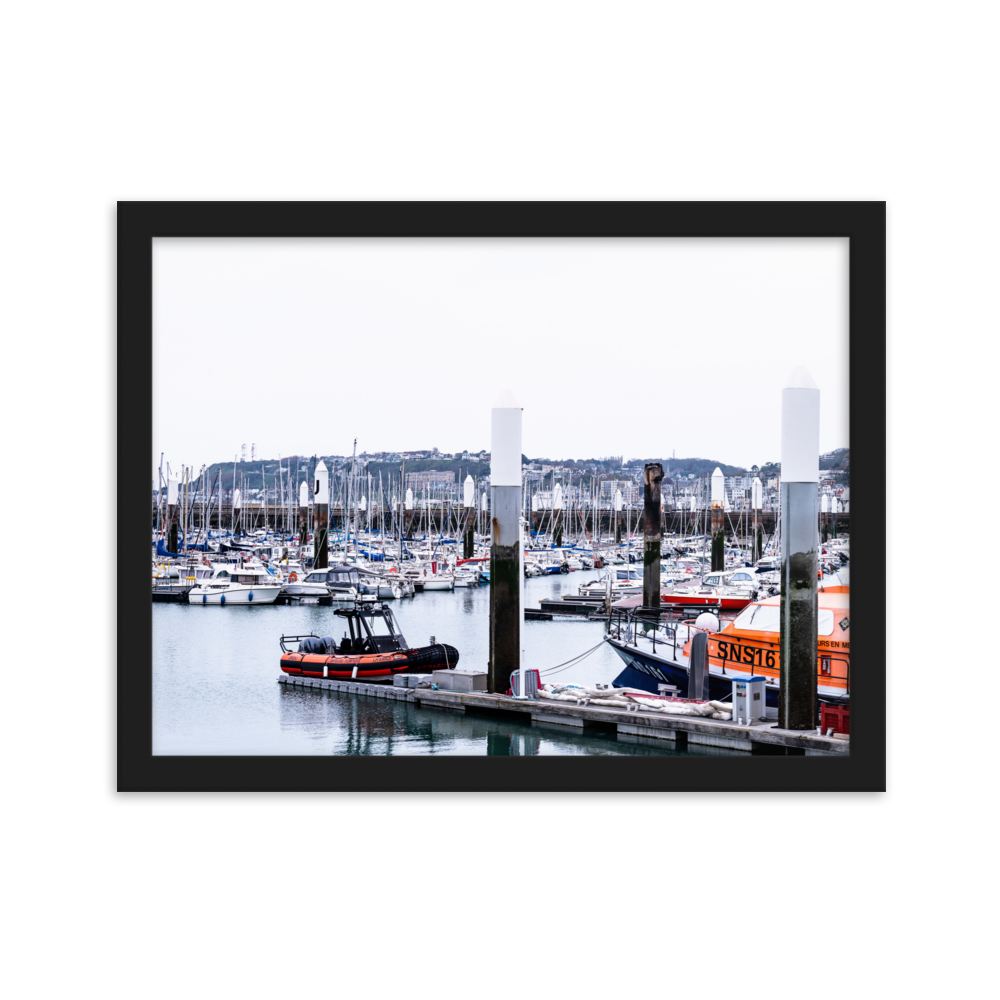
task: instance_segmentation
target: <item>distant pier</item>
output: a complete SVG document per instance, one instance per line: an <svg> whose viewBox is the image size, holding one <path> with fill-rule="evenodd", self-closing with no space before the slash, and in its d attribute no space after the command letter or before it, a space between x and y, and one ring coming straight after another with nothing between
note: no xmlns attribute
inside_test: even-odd
<svg viewBox="0 0 1000 1000"><path fill-rule="evenodd" d="M644 531L644 519L642 510L625 511L603 510L583 512L572 510L563 513L564 539L565 543L580 535L599 536L603 541L614 537L617 524L623 538L630 527L638 535ZM457 502L429 508L406 511L404 527L407 537L418 537L426 533L451 532L456 538L461 532L463 521L463 506ZM288 506L266 505L242 507L245 530L268 528L290 532L299 530L298 507L290 514ZM663 535L705 534L705 511L668 511L662 513L661 528ZM209 529L230 530L234 524L232 504L215 505L210 514L203 512L200 503L192 506L188 519L195 529L201 528L207 515ZM748 536L752 532L753 512L746 510L729 510L723 515L726 535ZM370 513L370 527L373 532L394 533L394 517L387 511ZM820 514L832 534L835 523L837 535L850 533L850 513ZM329 505L330 531L342 532L351 514L341 505ZM530 516L533 531L549 531L552 520L552 511L534 511ZM775 530L777 510L757 511L757 522L767 535ZM156 523L156 505L152 504L152 524Z"/></svg>

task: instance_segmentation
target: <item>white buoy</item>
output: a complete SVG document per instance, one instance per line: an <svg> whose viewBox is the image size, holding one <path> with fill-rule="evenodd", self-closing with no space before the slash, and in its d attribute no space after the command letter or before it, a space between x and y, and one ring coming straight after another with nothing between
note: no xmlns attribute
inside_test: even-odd
<svg viewBox="0 0 1000 1000"><path fill-rule="evenodd" d="M695 626L706 631L714 633L720 631L720 623L718 617L710 612L703 612L695 619Z"/></svg>

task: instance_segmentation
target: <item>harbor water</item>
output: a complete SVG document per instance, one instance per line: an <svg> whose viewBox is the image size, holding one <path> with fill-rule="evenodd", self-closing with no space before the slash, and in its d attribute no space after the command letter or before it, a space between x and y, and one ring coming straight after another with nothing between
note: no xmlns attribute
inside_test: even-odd
<svg viewBox="0 0 1000 1000"><path fill-rule="evenodd" d="M564 727L543 726L470 713L463 715L360 695L288 687L278 684L281 634L342 635L344 627L332 608L316 605L216 606L153 603L153 752L157 755L472 755L679 754L670 741L610 735L584 735ZM429 645L432 636L459 649L461 669L486 671L488 658L489 588L484 586L447 592L427 592L389 604L409 646ZM605 625L582 618L525 622L527 666L544 671L567 661L600 643ZM610 683L622 669L622 662L606 643L582 661L554 675L543 674L543 682ZM580 584L596 578L599 572L585 571L525 580L525 606L537 608L539 599L575 593ZM692 746L686 753L718 754L726 751Z"/></svg>

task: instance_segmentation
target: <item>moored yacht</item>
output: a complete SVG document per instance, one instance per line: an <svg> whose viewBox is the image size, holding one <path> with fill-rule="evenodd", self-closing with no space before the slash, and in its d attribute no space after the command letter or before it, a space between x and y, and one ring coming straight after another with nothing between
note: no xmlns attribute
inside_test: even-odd
<svg viewBox="0 0 1000 1000"><path fill-rule="evenodd" d="M281 590L281 581L263 567L240 564L218 564L213 567L210 576L197 582L188 593L189 604L224 605L272 604L276 600Z"/></svg>

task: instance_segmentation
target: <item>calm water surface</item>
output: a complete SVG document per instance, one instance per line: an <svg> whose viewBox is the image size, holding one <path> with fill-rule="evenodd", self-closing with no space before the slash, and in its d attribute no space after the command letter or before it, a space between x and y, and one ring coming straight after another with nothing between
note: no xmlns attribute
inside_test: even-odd
<svg viewBox="0 0 1000 1000"><path fill-rule="evenodd" d="M462 715L369 697L279 686L280 634L342 635L344 628L331 609L313 605L225 607L153 604L153 753L167 755L256 755L545 754L674 755L672 744L657 740L584 734L471 714ZM489 587L430 593L389 603L405 637L411 646L428 645L431 635L458 648L463 669L486 670L488 655ZM528 667L544 669L564 662L600 643L604 623L570 620L526 623ZM610 682L621 670L621 660L605 644L585 660L550 680L588 684ZM581 583L597 578L594 570L526 580L526 607L536 607L539 598L574 592Z"/></svg>

